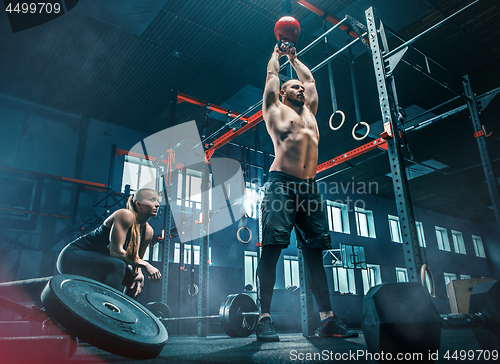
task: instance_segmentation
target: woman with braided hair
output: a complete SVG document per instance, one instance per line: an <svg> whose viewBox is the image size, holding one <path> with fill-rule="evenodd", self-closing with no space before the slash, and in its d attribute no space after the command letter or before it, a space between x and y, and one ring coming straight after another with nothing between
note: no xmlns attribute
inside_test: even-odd
<svg viewBox="0 0 500 364"><path fill-rule="evenodd" d="M66 246L59 255L57 262L57 269L62 274L71 274L83 276L104 283L118 290L123 284L126 288L125 293L132 297L137 297L141 291L144 284L144 278L141 268L145 269L149 278L154 282L158 282L161 277L159 270L143 259L145 252L153 237L153 229L148 223L149 218L157 215L159 206L159 196L153 189L141 189L127 199L127 209L120 209L112 213L101 225L91 232L78 238Z"/></svg>

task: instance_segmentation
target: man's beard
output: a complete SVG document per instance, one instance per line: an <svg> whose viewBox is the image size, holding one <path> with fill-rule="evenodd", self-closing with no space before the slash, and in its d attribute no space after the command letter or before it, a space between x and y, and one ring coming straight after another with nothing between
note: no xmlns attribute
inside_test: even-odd
<svg viewBox="0 0 500 364"><path fill-rule="evenodd" d="M301 97L299 100L299 97L295 97L295 99L289 98L288 99L292 104L294 106L298 107L302 107L304 104L304 97Z"/></svg>

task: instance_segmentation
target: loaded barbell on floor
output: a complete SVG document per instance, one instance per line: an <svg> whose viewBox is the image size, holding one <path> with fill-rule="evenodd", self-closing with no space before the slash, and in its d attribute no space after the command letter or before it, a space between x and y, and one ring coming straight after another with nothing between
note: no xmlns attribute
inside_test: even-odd
<svg viewBox="0 0 500 364"><path fill-rule="evenodd" d="M393 359L400 353L423 354L421 360L425 362L433 362L436 358L431 357L428 353L435 353L440 347L441 328L454 329L471 328L483 350L500 351L500 281L490 281L479 283L475 285L470 298L470 307L469 312L476 312L472 314L452 314L440 315L427 290L419 282L403 283L390 283L372 287L363 299L363 314L362 327L368 349L372 353L391 353Z"/></svg>
<svg viewBox="0 0 500 364"><path fill-rule="evenodd" d="M255 330L258 320L259 313L256 305L253 299L247 294L242 293L229 295L221 304L218 315L204 316L176 317L170 317L171 311L166 303L154 302L149 303L145 306L162 321L167 328L169 323L173 321L214 319L218 318L222 328L227 335L233 337L248 337Z"/></svg>
<svg viewBox="0 0 500 364"><path fill-rule="evenodd" d="M32 322L43 322L42 330L49 332L57 329L56 325L52 325L47 319L53 320L69 333L69 337L73 336L101 349L118 355L136 359L150 359L158 356L168 340L167 330L156 316L136 301L123 294L119 291L94 280L74 275L58 275L58 276L22 281L4 283L0 284L0 306L18 314L25 320ZM32 297L38 296L43 305L43 310L35 306L26 307L6 297L16 298L15 290L32 289ZM67 344L66 349L69 357L74 352L75 346L59 340L43 341L38 340L51 338L44 336L26 338L22 343L37 342L46 343L52 345ZM4 345L0 345L0 361L5 362L5 354ZM35 351L25 353L30 359L39 353ZM16 347L9 352L15 351L20 355L19 351L26 351L21 347ZM65 338L59 334L56 338Z"/></svg>

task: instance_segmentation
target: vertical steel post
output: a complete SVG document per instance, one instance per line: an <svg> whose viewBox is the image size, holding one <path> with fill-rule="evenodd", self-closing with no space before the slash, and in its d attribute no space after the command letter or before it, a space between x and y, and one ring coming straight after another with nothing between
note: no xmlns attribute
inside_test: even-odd
<svg viewBox="0 0 500 364"><path fill-rule="evenodd" d="M171 255L172 245L170 240L171 222L171 208L170 204L171 200L171 185L167 186L165 181L166 175L164 172L163 177L163 190L164 212L163 217L164 235L162 257L162 291L161 302L167 304L168 294L169 270L169 258ZM166 166L169 168L171 166Z"/></svg>
<svg viewBox="0 0 500 364"><path fill-rule="evenodd" d="M106 196L105 203L105 209L107 210L109 205L108 204L108 199L110 191L112 191L113 187L114 176L115 162L116 156L117 146L118 145L114 144L112 146L110 160L110 164L108 174L108 180Z"/></svg>
<svg viewBox="0 0 500 364"><path fill-rule="evenodd" d="M463 84L467 98L467 103L474 129L475 136L477 141L488 188L491 200L492 199L493 209L498 229L500 233L500 198L498 190L497 181L494 174L486 143L486 137L480 121L478 105L476 97L472 90L469 78L466 74Z"/></svg>
<svg viewBox="0 0 500 364"><path fill-rule="evenodd" d="M209 164L205 164L202 176L201 197L202 219L200 234L200 256L199 277L198 316L208 316L209 302L209 218L211 181ZM198 325L198 337L207 337L209 329L208 319L204 320L199 320Z"/></svg>
<svg viewBox="0 0 500 364"><path fill-rule="evenodd" d="M379 22L376 18L373 7L369 7L365 12L369 35L369 40L376 80L384 130L389 131L392 137L387 141L389 161L391 170L396 203L402 236L402 242L407 273L409 282L419 281L422 261L408 184L401 147L403 129L399 118L397 97L391 64L385 61L383 55L389 52L382 22L377 30L377 26Z"/></svg>
<svg viewBox="0 0 500 364"><path fill-rule="evenodd" d="M314 336L315 331L316 327L316 323L314 315L313 296L308 284L308 279L310 279L310 276L308 272L308 267L304 264L304 260L303 255L301 249L297 249L299 266L300 297L301 313L302 333L304 337Z"/></svg>
<svg viewBox="0 0 500 364"><path fill-rule="evenodd" d="M185 274L186 272L186 266L184 262L185 258L187 260L185 256L185 246L187 227L186 220L187 222L187 216L186 207L188 200L187 186L189 185L188 176L186 168L182 168L182 179L181 194L180 198L181 202L181 206L180 221L175 221L180 240L179 283L179 292L178 296L179 308L179 316L184 317L189 315L188 308L186 302L187 287ZM179 324L179 334L187 332L181 332Z"/></svg>

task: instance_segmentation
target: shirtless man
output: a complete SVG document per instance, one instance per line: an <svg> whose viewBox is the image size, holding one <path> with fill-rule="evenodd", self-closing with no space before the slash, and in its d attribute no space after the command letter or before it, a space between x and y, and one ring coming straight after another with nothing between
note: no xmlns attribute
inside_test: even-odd
<svg viewBox="0 0 500 364"><path fill-rule="evenodd" d="M318 108L318 97L314 79L309 69L297 59L295 48L281 43L280 47L276 46L267 67L267 76L263 99L263 114L268 132L274 142L275 158L271 166L268 180L265 186L265 195L261 205L263 233L263 246L257 274L258 288L258 301L260 305L260 314L256 335L258 341L280 341L270 318L270 308L276 276L276 266L282 250L289 245L291 230L295 227L298 248L302 251L306 266L309 270L311 279L309 283L319 308L321 325L316 332L316 336L349 337L358 337L357 332L348 329L332 312L326 274L324 269L322 251L332 248L327 220L317 186L314 179L317 167L319 132L315 116ZM279 60L283 55L287 56L299 79L287 80L280 88L279 71Z"/></svg>

